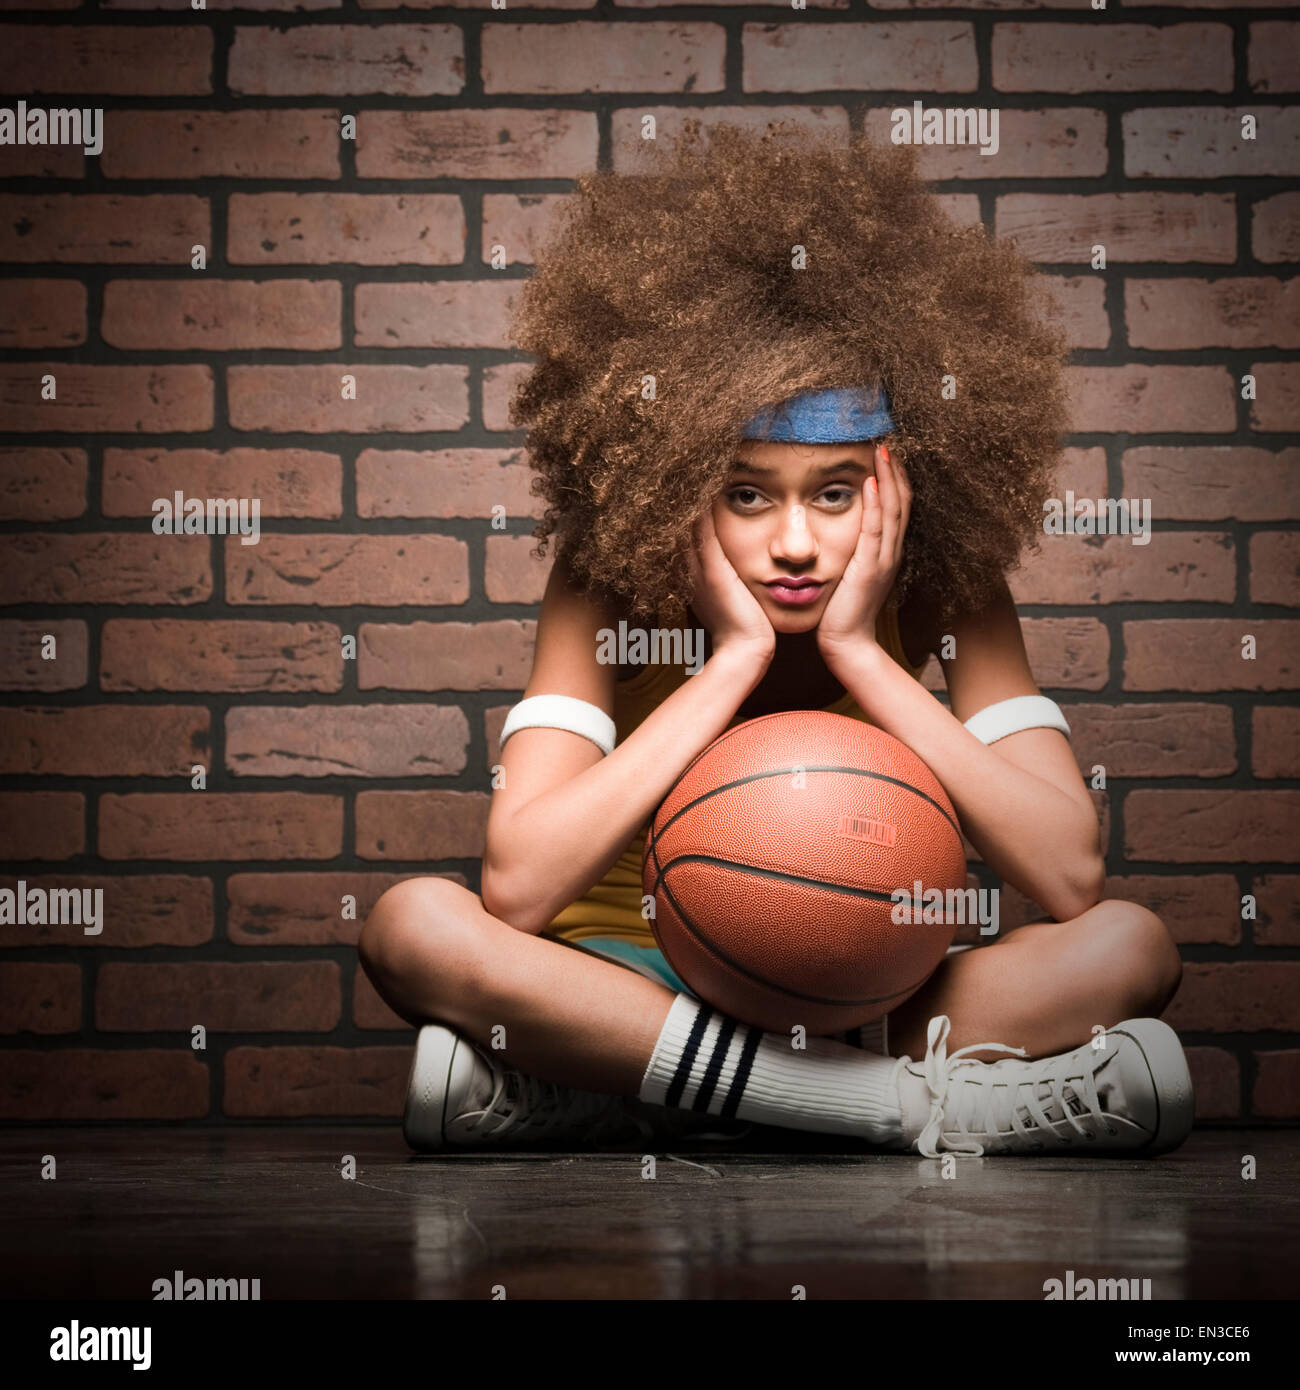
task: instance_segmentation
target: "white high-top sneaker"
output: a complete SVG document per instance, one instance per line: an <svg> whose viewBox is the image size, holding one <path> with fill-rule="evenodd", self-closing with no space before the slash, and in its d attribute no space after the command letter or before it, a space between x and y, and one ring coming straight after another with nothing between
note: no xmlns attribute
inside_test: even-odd
<svg viewBox="0 0 1300 1390"><path fill-rule="evenodd" d="M1068 1053L1032 1060L1003 1059L989 1064L963 1055L972 1051L999 1050L1025 1057L1025 1049L994 1043L973 1044L947 1056L948 1016L930 1019L924 1062L908 1061L899 1078L905 1143L926 1157L938 1157L940 1148L966 1155L1052 1153L1148 1157L1174 1149L1185 1141L1193 1121L1193 1090L1185 1057L1177 1034L1166 1024L1154 1018L1130 1019L1106 1031L1104 1049L1086 1043Z"/></svg>
<svg viewBox="0 0 1300 1390"><path fill-rule="evenodd" d="M430 1023L419 1029L403 1115L403 1133L411 1148L423 1152L463 1148L520 1147L539 1142L587 1144L630 1139L636 1132L650 1138L650 1125L624 1110L621 1097L581 1091L510 1069L452 1029Z"/></svg>

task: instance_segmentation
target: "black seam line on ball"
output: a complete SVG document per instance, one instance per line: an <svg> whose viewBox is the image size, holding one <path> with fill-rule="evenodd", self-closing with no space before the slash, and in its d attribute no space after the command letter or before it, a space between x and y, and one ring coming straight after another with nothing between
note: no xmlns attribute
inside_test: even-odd
<svg viewBox="0 0 1300 1390"><path fill-rule="evenodd" d="M886 1001L905 998L917 989L930 977L937 965L911 983L887 995L850 999L827 998L803 993L755 974L728 956L718 946L702 933L674 896L669 884L664 882L663 890L678 918L695 937L698 943L737 974L764 988L803 1002L848 1007L879 1004ZM661 944L661 950L673 970L681 977L681 970Z"/></svg>
<svg viewBox="0 0 1300 1390"><path fill-rule="evenodd" d="M762 1037L761 1030L750 1027L747 1031L742 1053L726 1100L720 1113L721 1118L734 1118L748 1082L754 1056Z"/></svg>
<svg viewBox="0 0 1300 1390"><path fill-rule="evenodd" d="M713 1094L721 1068L729 1050L736 1023L734 1019L722 1014L722 1026L696 1097L692 1105L693 1110L707 1113L709 1102Z"/></svg>
<svg viewBox="0 0 1300 1390"><path fill-rule="evenodd" d="M669 1106L677 1106L688 1081L702 1039L713 1012L711 1006L700 1004L687 1041L671 1084L665 1098L665 1104Z"/></svg>
<svg viewBox="0 0 1300 1390"><path fill-rule="evenodd" d="M736 870L738 877L755 876L767 878L879 902L897 902L892 892L838 884L832 881L762 867L718 856L702 854L685 854L677 857L657 869L652 891L657 892L661 885L666 887L666 875L671 869L682 864L702 862ZM963 887L959 892L975 891Z"/></svg>
<svg viewBox="0 0 1300 1390"><path fill-rule="evenodd" d="M799 764L747 775L709 790L694 798L668 819L656 834L651 820L650 840L653 845L678 818L708 799L750 782L769 778L793 776L797 766L803 773L824 772L838 772L890 783L921 798L935 808L960 836L960 827L943 807L925 792L908 782L885 774L851 766Z"/></svg>

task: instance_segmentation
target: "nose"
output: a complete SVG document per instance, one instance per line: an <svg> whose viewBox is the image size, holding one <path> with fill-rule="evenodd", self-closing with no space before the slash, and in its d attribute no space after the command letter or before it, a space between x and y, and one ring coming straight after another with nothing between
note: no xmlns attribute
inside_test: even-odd
<svg viewBox="0 0 1300 1390"><path fill-rule="evenodd" d="M819 555L819 548L808 519L807 509L801 504L796 503L784 509L772 542L771 555L774 560L783 560L792 565L805 565Z"/></svg>

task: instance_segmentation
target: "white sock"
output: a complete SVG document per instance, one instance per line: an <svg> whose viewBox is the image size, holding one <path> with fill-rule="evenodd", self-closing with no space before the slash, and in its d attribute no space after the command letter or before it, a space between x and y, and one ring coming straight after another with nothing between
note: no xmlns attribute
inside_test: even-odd
<svg viewBox="0 0 1300 1390"><path fill-rule="evenodd" d="M829 1038L808 1037L804 1049L793 1049L790 1038L739 1023L685 994L676 995L644 1075L637 1098L648 1103L796 1129L861 1136L872 1143L905 1146L898 1082L907 1059L883 1057Z"/></svg>

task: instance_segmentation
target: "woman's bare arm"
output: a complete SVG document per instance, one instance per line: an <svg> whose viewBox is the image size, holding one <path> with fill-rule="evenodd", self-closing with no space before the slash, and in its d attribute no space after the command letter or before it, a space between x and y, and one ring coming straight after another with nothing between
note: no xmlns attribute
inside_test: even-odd
<svg viewBox="0 0 1300 1390"><path fill-rule="evenodd" d="M740 645L723 646L605 757L591 741L561 728L523 728L508 739L502 753L503 785L494 792L482 872L482 901L489 912L520 930L536 933L604 876L692 760L725 729L767 670L767 656ZM537 651L526 695L574 695L612 714L615 668L596 663L596 634L610 616L572 592L561 579L548 586L538 624Z"/></svg>

